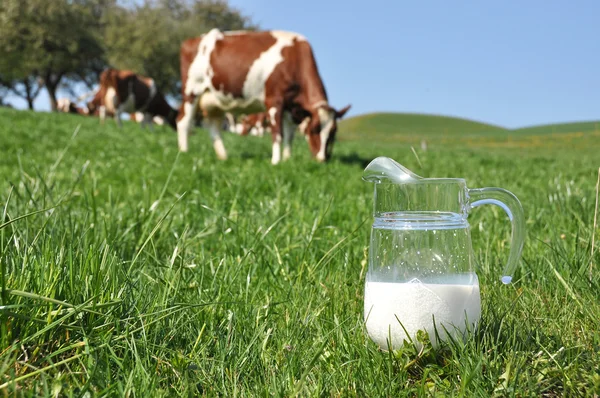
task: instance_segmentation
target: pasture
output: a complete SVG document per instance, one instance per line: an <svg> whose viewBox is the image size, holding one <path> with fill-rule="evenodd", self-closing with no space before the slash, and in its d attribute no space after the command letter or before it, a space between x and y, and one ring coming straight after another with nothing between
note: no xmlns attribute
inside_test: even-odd
<svg viewBox="0 0 600 398"><path fill-rule="evenodd" d="M31 396L50 395L79 396L87 391L95 395L316 396L590 396L600 393L600 246L600 228L595 231L596 252L591 260L596 184L600 162L600 133L593 125L509 131L495 126L461 127L461 122L422 117L407 130L381 129L378 124L401 126L401 118L341 121L332 161L325 165L312 161L305 140L297 136L291 160L271 167L271 139L223 134L230 160L218 162L206 131L197 130L190 138L190 153L178 154L176 134L165 127L149 132L128 121L120 131L110 119L103 128L95 118L0 109L0 284L0 394ZM513 192L521 199L527 221L527 237L521 262L512 285L502 286L498 278L508 254L509 222L500 209L488 206L473 210L470 220L482 294L482 320L476 333L464 343L449 344L439 351L404 349L393 354L380 352L367 336L363 323L363 289L372 216L372 186L360 179L365 164L376 156L389 156L424 177L464 177L469 187L500 186ZM421 139L427 140L427 151L420 149Z"/></svg>

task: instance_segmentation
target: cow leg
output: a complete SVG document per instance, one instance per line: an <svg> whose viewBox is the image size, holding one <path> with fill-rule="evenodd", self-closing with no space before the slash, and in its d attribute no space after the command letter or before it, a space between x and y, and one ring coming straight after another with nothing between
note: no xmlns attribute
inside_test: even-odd
<svg viewBox="0 0 600 398"><path fill-rule="evenodd" d="M263 122L259 120L255 125L252 130L251 134L254 136L261 137L264 135L264 128L262 124Z"/></svg>
<svg viewBox="0 0 600 398"><path fill-rule="evenodd" d="M102 104L99 108L99 116L101 124L103 124L105 123L106 115L106 107L103 105Z"/></svg>
<svg viewBox="0 0 600 398"><path fill-rule="evenodd" d="M152 131L153 131L153 117L152 115L148 113L144 113L143 119L143 123L147 125L149 130Z"/></svg>
<svg viewBox="0 0 600 398"><path fill-rule="evenodd" d="M291 118L291 115L287 112L285 112L283 119L283 161L288 160L291 156L291 149L293 142L295 130L295 126Z"/></svg>
<svg viewBox="0 0 600 398"><path fill-rule="evenodd" d="M125 111L124 107L123 105L117 106L116 101L116 97L114 97L115 99L115 105L113 109L115 109L114 119L118 127L118 128L122 128L121 113Z"/></svg>
<svg viewBox="0 0 600 398"><path fill-rule="evenodd" d="M182 152L188 152L188 139L190 131L195 121L199 98L196 96L186 96L180 108L177 120L178 148Z"/></svg>
<svg viewBox="0 0 600 398"><path fill-rule="evenodd" d="M220 130L220 126L222 123L222 119L218 118L208 118L207 122L210 135L213 142L213 146L218 158L221 160L227 160L227 154L221 137Z"/></svg>
<svg viewBox="0 0 600 398"><path fill-rule="evenodd" d="M121 111L120 106L118 109L117 107L114 117L116 123L119 128L122 128L121 113Z"/></svg>
<svg viewBox="0 0 600 398"><path fill-rule="evenodd" d="M272 149L272 159L271 164L276 165L280 162L281 158L281 143L282 139L280 134L278 133L273 133L272 136L273 140Z"/></svg>
<svg viewBox="0 0 600 398"><path fill-rule="evenodd" d="M123 104L119 104L119 101L116 95L109 99L110 100L112 104L111 108L115 110L114 117L115 121L119 128L122 128L121 115L122 112L124 112L124 106Z"/></svg>
<svg viewBox="0 0 600 398"><path fill-rule="evenodd" d="M230 113L228 111L225 115L227 122L229 131L233 133L239 134L236 128L236 124L234 116Z"/></svg>
<svg viewBox="0 0 600 398"><path fill-rule="evenodd" d="M272 147L272 157L271 164L276 165L281 161L281 149L282 133L281 135L283 117L282 112L282 106L270 106L272 107L267 107L269 115L269 119L271 124L272 138L273 142Z"/></svg>

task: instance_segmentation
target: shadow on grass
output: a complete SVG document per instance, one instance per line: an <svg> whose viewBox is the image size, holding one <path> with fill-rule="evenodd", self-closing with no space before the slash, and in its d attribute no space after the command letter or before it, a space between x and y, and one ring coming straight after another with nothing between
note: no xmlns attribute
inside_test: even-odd
<svg viewBox="0 0 600 398"><path fill-rule="evenodd" d="M268 159L270 158L269 154L266 154L262 152L252 152L244 151L239 154L239 158L244 160L249 159Z"/></svg>
<svg viewBox="0 0 600 398"><path fill-rule="evenodd" d="M372 159L368 158L364 158L359 155L355 152L352 152L352 153L348 155L334 156L339 162L346 164L353 165L357 165L363 168L364 168L369 164Z"/></svg>

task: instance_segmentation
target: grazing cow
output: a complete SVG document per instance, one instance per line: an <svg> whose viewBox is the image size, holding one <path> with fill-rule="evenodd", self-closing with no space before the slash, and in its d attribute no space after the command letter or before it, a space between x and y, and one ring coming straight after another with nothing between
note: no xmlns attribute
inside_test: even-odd
<svg viewBox="0 0 600 398"><path fill-rule="evenodd" d="M68 98L59 98L57 101L57 111L65 113L70 113L82 115L88 115L90 111L86 108L79 107L73 102Z"/></svg>
<svg viewBox="0 0 600 398"><path fill-rule="evenodd" d="M142 123L151 124L154 116L164 117L165 122L175 129L177 112L169 105L164 97L157 89L153 79L136 74L130 71L107 69L100 76L99 88L94 97L88 104L89 111L93 114L97 109L102 122L105 118L107 113L113 114L119 126L121 126L120 114L124 112L132 114L136 112L142 112L144 116ZM131 118L135 120L135 115Z"/></svg>
<svg viewBox="0 0 600 398"><path fill-rule="evenodd" d="M112 101L115 99L110 95L107 100L103 100L101 91L99 89L95 92L89 92L82 95L77 100L82 101L94 93L93 99L87 103L85 108L77 108L79 113L100 117L102 114L101 122L104 123L105 116L113 117L116 115L112 112L107 110L103 103L107 101ZM68 103L71 101L67 99L58 99L58 110L65 112L73 111L73 105ZM129 113L130 120L140 123L144 123L148 116L141 112ZM159 125L164 125L164 119L159 116L155 116L151 121ZM91 113L90 108L94 110ZM150 124L150 128L152 128L152 124Z"/></svg>
<svg viewBox="0 0 600 398"><path fill-rule="evenodd" d="M336 121L346 113L350 106L338 111L329 105L325 88L319 75L311 46L304 37L296 33L280 31L251 32L247 31L225 32L214 29L204 35L186 40L182 43L180 55L183 100L177 120L178 142L180 151L188 151L188 137L192 122L199 108L208 125L216 155L221 159L227 159L227 154L221 138L219 129L224 113L229 112L238 115L268 111L272 133L272 164L278 164L281 158L281 143L283 138L283 160L291 157L291 147L295 126L308 119L305 130L312 155L320 162L328 160L331 156L337 128Z"/></svg>

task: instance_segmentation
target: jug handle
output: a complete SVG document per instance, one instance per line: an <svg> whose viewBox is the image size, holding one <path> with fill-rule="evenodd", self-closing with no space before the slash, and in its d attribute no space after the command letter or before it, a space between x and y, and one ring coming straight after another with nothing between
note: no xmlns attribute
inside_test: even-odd
<svg viewBox="0 0 600 398"><path fill-rule="evenodd" d="M486 204L492 204L500 207L507 213L512 225L512 230L511 247L507 263L504 269L501 279L502 283L508 284L512 281L512 277L520 259L525 237L525 223L524 212L521 204L517 197L509 191L501 188L492 187L488 188L470 189L468 191L470 200L469 204L471 209Z"/></svg>

